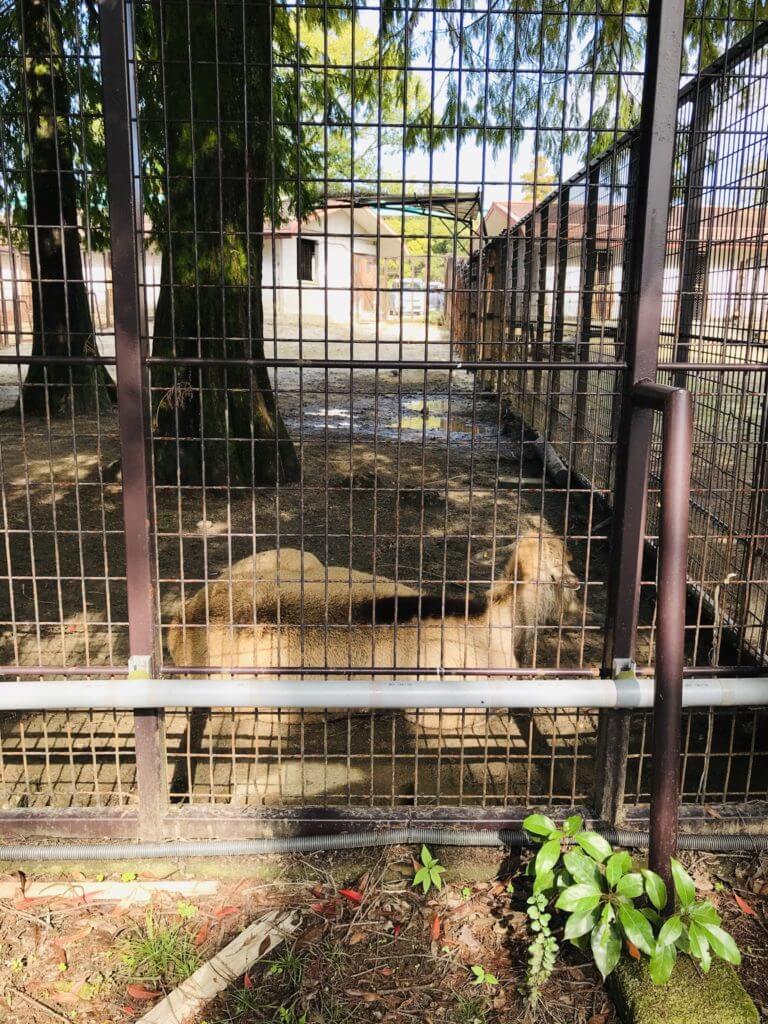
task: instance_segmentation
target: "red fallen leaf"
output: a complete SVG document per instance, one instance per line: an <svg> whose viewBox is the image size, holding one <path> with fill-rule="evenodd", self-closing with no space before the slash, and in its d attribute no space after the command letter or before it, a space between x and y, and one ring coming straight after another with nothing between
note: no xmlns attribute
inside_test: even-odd
<svg viewBox="0 0 768 1024"><path fill-rule="evenodd" d="M393 928L393 935L395 939L400 935L402 928L401 924L396 923Z"/></svg>
<svg viewBox="0 0 768 1024"><path fill-rule="evenodd" d="M194 945L197 947L201 946L207 939L210 931L210 922L205 922L199 929L195 935L194 940Z"/></svg>
<svg viewBox="0 0 768 1024"><path fill-rule="evenodd" d="M639 951L635 945L631 941L627 939L626 943L628 951L631 957L637 960L641 960L641 955Z"/></svg>
<svg viewBox="0 0 768 1024"><path fill-rule="evenodd" d="M332 900L314 903L310 905L310 909L317 914L324 916L335 916L337 909L336 901Z"/></svg>
<svg viewBox="0 0 768 1024"><path fill-rule="evenodd" d="M46 897L39 897L33 898L23 897L14 901L12 905L16 909L21 910L38 906L50 902L50 899Z"/></svg>
<svg viewBox="0 0 768 1024"><path fill-rule="evenodd" d="M243 980L244 988L249 991L253 989L254 985L249 973L246 973Z"/></svg>
<svg viewBox="0 0 768 1024"><path fill-rule="evenodd" d="M155 990L149 990L138 984L129 984L126 989L127 994L133 999L140 1001L150 1001L155 999L163 993Z"/></svg>
<svg viewBox="0 0 768 1024"><path fill-rule="evenodd" d="M359 891L353 889L340 889L338 893L352 902L358 904L362 903L363 897Z"/></svg>
<svg viewBox="0 0 768 1024"><path fill-rule="evenodd" d="M220 919L240 912L240 908L236 906L224 906L213 911L213 916L218 919Z"/></svg>
<svg viewBox="0 0 768 1024"><path fill-rule="evenodd" d="M430 933L430 938L433 942L437 941L440 935L441 927L441 923L439 915L435 914L431 924Z"/></svg>
<svg viewBox="0 0 768 1024"><path fill-rule="evenodd" d="M389 976L394 973L394 969L390 967L382 967L379 972L385 976Z"/></svg>
<svg viewBox="0 0 768 1024"><path fill-rule="evenodd" d="M741 897L738 894L734 893L734 898L741 911L746 915L757 916L755 910Z"/></svg>

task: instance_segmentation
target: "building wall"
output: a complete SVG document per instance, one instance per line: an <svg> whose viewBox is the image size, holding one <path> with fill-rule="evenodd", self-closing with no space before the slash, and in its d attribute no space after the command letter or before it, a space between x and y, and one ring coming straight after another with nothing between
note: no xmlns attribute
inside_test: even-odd
<svg viewBox="0 0 768 1024"><path fill-rule="evenodd" d="M269 235L265 235L264 246L262 287L265 312L268 316L276 301L278 315L306 315L325 318L326 312L330 321L346 323L352 318L353 300L351 285L353 270L352 253L376 258L376 238L350 236L350 218L347 210L335 210L328 213L327 222L312 223L302 230L302 237L316 243L313 281L298 281L298 235L279 235L273 240Z"/></svg>

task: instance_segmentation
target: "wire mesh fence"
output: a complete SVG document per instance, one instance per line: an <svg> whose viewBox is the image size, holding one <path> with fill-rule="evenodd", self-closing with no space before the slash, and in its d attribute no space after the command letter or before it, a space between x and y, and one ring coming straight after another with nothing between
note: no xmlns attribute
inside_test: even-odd
<svg viewBox="0 0 768 1024"><path fill-rule="evenodd" d="M0 46L9 60L0 78L0 243L0 497L4 545L0 569L0 647L6 680L124 677L130 656L151 655L158 675L310 678L516 676L594 676L612 671L605 652L613 502L636 241L631 231L648 14L625 4L610 12L559 5L269 3L264 0L82 2L20 0L0 13ZM205 808L504 808L590 804L600 775L600 714L588 711L296 711L256 708L140 714L93 712L8 715L0 724L0 803L10 811ZM747 8L688 25L670 213L660 379L684 380L697 402L688 655L697 670L752 665L765 654L762 534L765 292L764 31ZM692 803L764 801L767 781L761 710L690 715L685 726L683 799ZM627 807L648 803L648 722L635 715L625 758ZM655 577L644 577L636 660L653 666ZM657 527L652 496L649 539Z"/></svg>

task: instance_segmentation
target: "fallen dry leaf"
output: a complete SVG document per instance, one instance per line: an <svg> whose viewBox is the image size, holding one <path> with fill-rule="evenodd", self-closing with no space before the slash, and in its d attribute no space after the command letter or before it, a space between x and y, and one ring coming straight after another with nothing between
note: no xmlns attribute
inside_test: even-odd
<svg viewBox="0 0 768 1024"><path fill-rule="evenodd" d="M310 909L317 914L328 917L336 916L337 910L337 904L335 900L329 900L329 901L314 903L310 905Z"/></svg>
<svg viewBox="0 0 768 1024"><path fill-rule="evenodd" d="M441 923L439 915L435 914L432 921L430 931L430 937L431 941L436 942L439 938L441 930Z"/></svg>
<svg viewBox="0 0 768 1024"><path fill-rule="evenodd" d="M62 948L67 948L73 944L81 940L90 934L93 926L89 924L75 930L75 931L57 937L54 944Z"/></svg>
<svg viewBox="0 0 768 1024"><path fill-rule="evenodd" d="M374 1002L379 1000L379 996L375 993L369 991L351 990L347 990L347 995L352 997L359 998L364 1002Z"/></svg>
<svg viewBox="0 0 768 1024"><path fill-rule="evenodd" d="M746 915L757 916L756 911L741 897L736 893L734 893L734 898L740 910Z"/></svg>
<svg viewBox="0 0 768 1024"><path fill-rule="evenodd" d="M354 889L343 888L339 890L339 895L343 896L351 902L358 904L362 903L363 898L362 893Z"/></svg>
<svg viewBox="0 0 768 1024"><path fill-rule="evenodd" d="M207 939L210 931L210 922L205 922L197 931L194 937L194 945L197 947L201 946Z"/></svg>
<svg viewBox="0 0 768 1024"><path fill-rule="evenodd" d="M298 938L294 944L294 948L298 949L312 944L322 937L327 927L325 923L321 923L311 927L303 932Z"/></svg>
<svg viewBox="0 0 768 1024"><path fill-rule="evenodd" d="M361 931L353 932L349 939L349 946L355 945L361 942L366 940L367 937L365 933Z"/></svg>
<svg viewBox="0 0 768 1024"><path fill-rule="evenodd" d="M219 919L239 913L241 908L233 905L221 907L213 911L213 916L218 919Z"/></svg>
<svg viewBox="0 0 768 1024"><path fill-rule="evenodd" d="M602 1012L604 1013L595 1014L589 1019L588 1024L604 1024L608 1018L608 1012Z"/></svg>
<svg viewBox="0 0 768 1024"><path fill-rule="evenodd" d="M628 951L631 957L637 960L641 960L641 955L639 950L637 948L631 941L627 939L626 944Z"/></svg>
<svg viewBox="0 0 768 1024"><path fill-rule="evenodd" d="M52 1000L63 1005L75 1005L80 1001L76 992L70 991L56 991L51 994Z"/></svg>
<svg viewBox="0 0 768 1024"><path fill-rule="evenodd" d="M139 1001L150 1001L159 997L162 993L158 991L148 989L138 984L129 984L126 989L127 994L133 999Z"/></svg>
<svg viewBox="0 0 768 1024"><path fill-rule="evenodd" d="M253 989L254 985L253 981L251 978L249 973L244 974L243 982L244 988L249 991Z"/></svg>

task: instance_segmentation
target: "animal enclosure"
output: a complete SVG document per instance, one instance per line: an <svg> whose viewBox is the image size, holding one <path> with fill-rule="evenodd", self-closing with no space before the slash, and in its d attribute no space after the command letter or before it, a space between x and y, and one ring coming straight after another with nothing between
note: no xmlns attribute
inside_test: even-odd
<svg viewBox="0 0 768 1024"><path fill-rule="evenodd" d="M660 422L652 436L645 555L638 578L619 577L619 548L632 527L618 512L620 491L644 484L643 456L632 447L623 398L636 367L693 393L694 424L685 674L694 678L762 675L768 657L765 482L768 362L768 34L747 4L684 23L683 66L659 71L677 117L665 245L648 251L638 167L655 166L655 138L639 131L647 39L661 15L634 4L605 11L577 5L271 3L249 0L19 4L1 36L8 63L0 127L2 318L0 450L0 640L3 686L40 678L58 691L81 679L127 679L130 658L150 658L152 679L253 679L254 708L17 712L0 721L0 820L21 832L238 836L315 819L514 818L533 806L580 807L603 819L645 821L650 797L651 716L643 709L309 709L258 707L259 681L395 679L427 681L612 679L615 659L633 656L640 677L655 671ZM768 712L765 707L689 708L683 721L681 798L691 824L707 812L760 819L768 802ZM632 324L644 258L663 281L660 335L642 342ZM489 236L489 209L504 210L505 226Z"/></svg>

